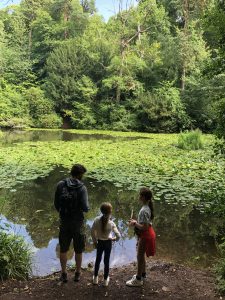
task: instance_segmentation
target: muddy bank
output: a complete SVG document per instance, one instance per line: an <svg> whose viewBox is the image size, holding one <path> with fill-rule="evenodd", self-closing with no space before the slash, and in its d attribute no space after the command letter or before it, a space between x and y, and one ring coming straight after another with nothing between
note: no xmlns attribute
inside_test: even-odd
<svg viewBox="0 0 225 300"><path fill-rule="evenodd" d="M183 299L197 299L195 300L224 299L216 295L214 278L211 272L206 270L195 270L179 265L172 264L160 261L148 262L147 271L148 269L148 277L142 288L130 288L125 286L125 282L134 274L136 269L134 264L119 268L115 268L111 270L111 280L108 288L103 287L100 279L99 286L93 286L91 282L92 276L92 270L83 270L81 282L77 283L73 282L73 272L69 271L69 281L66 285L58 281L59 274L56 273L50 276L43 278L35 278L24 282L20 282L13 280L2 283L0 283L0 299L5 300L11 300L15 299L19 300L28 299L47 299L51 300L60 299L82 299L89 300L110 298L111 299L163 299Z"/></svg>

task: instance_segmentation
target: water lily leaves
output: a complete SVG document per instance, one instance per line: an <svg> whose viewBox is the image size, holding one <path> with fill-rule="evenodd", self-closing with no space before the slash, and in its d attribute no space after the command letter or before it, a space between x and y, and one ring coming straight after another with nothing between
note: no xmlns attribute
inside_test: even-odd
<svg viewBox="0 0 225 300"><path fill-rule="evenodd" d="M88 176L94 178L98 181L108 181L113 182L119 189L136 190L143 186L148 186L153 189L155 200L163 199L170 203L196 203L204 202L203 191L208 189L209 186L218 189L224 189L225 185L225 162L216 158L212 158L212 149L213 137L208 135L203 137L205 146L204 150L194 151L182 151L174 146L177 142L177 135L173 134L158 134L126 133L104 132L104 134L118 137L112 141L104 139L99 139L68 141L67 142L54 140L50 141L25 142L10 146L0 148L0 188L9 188L11 192L15 192L14 187L19 183L21 184L26 181L46 177L57 166L62 166L69 169L73 163L78 162L87 166L88 170ZM99 131L82 131L83 134L99 134ZM128 137L137 137L138 139L132 140ZM76 131L70 132L81 133Z"/></svg>

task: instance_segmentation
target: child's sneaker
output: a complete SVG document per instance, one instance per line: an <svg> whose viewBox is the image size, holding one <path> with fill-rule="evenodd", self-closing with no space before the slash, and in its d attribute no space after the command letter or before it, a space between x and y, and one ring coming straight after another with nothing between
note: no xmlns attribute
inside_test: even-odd
<svg viewBox="0 0 225 300"><path fill-rule="evenodd" d="M93 276L93 283L94 285L98 285L98 276Z"/></svg>
<svg viewBox="0 0 225 300"><path fill-rule="evenodd" d="M146 280L147 278L147 277L146 273L142 273L142 280Z"/></svg>
<svg viewBox="0 0 225 300"><path fill-rule="evenodd" d="M136 276L137 275L134 275L131 280L127 281L126 284L127 286L132 287L139 287L143 286L143 280L138 280Z"/></svg>
<svg viewBox="0 0 225 300"><path fill-rule="evenodd" d="M108 276L107 279L104 279L103 284L106 288L109 284L110 278Z"/></svg>

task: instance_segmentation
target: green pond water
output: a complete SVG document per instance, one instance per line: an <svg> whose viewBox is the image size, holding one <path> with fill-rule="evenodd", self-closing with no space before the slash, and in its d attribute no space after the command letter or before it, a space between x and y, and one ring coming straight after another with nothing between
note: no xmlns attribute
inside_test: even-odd
<svg viewBox="0 0 225 300"><path fill-rule="evenodd" d="M1 204L1 225L10 231L23 236L30 245L33 252L33 275L46 275L60 268L58 258L59 254L58 235L58 216L53 205L54 191L58 181L68 176L68 170L57 166L48 176L19 184L12 189L1 189L0 194L3 204ZM218 254L215 241L210 235L214 220L207 215L201 212L191 204L186 205L176 204L168 204L163 199L155 202L156 217L154 224L157 235L157 256L153 259L162 259L198 267L212 267ZM114 244L111 259L111 266L117 266L126 264L135 260L136 242L133 231L128 229L127 223L133 208L136 215L140 206L137 200L137 192L118 188L112 183L106 181L99 182L93 178L86 177L84 181L88 189L91 209L86 217L87 245L84 257L84 266L94 261L95 255L91 241L90 230L93 220L99 213L99 206L104 201L110 201L114 207L113 216L122 234L122 238L119 242ZM71 141L97 139L116 139L105 135L87 135L57 132L34 131L36 132L11 132L6 134L5 146L24 141L55 140ZM71 249L69 256L69 263L73 265L73 250Z"/></svg>

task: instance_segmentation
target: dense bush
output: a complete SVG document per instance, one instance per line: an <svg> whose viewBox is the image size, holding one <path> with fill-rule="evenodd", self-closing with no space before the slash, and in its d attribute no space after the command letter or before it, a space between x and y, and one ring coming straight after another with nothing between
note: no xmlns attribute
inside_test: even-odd
<svg viewBox="0 0 225 300"><path fill-rule="evenodd" d="M30 273L31 269L31 252L30 250L22 238L12 234L8 234L4 232L0 232L0 279L3 280L10 278L22 279L26 279Z"/></svg>
<svg viewBox="0 0 225 300"><path fill-rule="evenodd" d="M27 127L31 125L32 121L29 115L29 112L28 103L24 98L22 94L22 90L18 89L14 86L6 84L3 80L0 83L0 126L3 127L8 127L12 128L21 127Z"/></svg>
<svg viewBox="0 0 225 300"><path fill-rule="evenodd" d="M73 106L75 108L66 115L70 115L71 121L73 127L79 129L91 129L95 127L96 123L95 116L93 112L91 107L87 104L79 103L80 102L75 102Z"/></svg>
<svg viewBox="0 0 225 300"><path fill-rule="evenodd" d="M197 129L197 130L187 132L183 133L180 133L178 139L178 146L180 149L189 150L198 150L203 148L202 136L202 132L201 131Z"/></svg>
<svg viewBox="0 0 225 300"><path fill-rule="evenodd" d="M217 108L217 122L218 126L217 129L217 133L220 139L221 138L225 138L225 98L223 98L223 99L219 101Z"/></svg>
<svg viewBox="0 0 225 300"><path fill-rule="evenodd" d="M31 117L33 121L33 126L40 128L60 128L62 125L62 119L55 113L54 108L54 104L52 101L45 97L44 93L41 89L36 87L32 87L25 92L25 99L27 100L29 107L29 114Z"/></svg>
<svg viewBox="0 0 225 300"><path fill-rule="evenodd" d="M97 126L100 129L106 129L118 131L129 131L134 130L138 127L137 126L136 116L129 110L123 105L116 104L111 102L108 100L101 104L101 105L96 112Z"/></svg>
<svg viewBox="0 0 225 300"><path fill-rule="evenodd" d="M137 112L139 123L139 129L142 130L152 132L177 132L177 131L190 128L190 120L185 111L185 109L180 97L180 93L179 89L171 86L171 84L166 82L159 88L155 89L151 92L147 92L141 95L138 102L137 107Z"/></svg>
<svg viewBox="0 0 225 300"><path fill-rule="evenodd" d="M38 120L35 121L35 127L40 128L60 128L62 125L62 121L61 117L60 117L55 113L50 113L52 114L41 115Z"/></svg>
<svg viewBox="0 0 225 300"><path fill-rule="evenodd" d="M225 294L225 242L223 242L219 247L221 255L221 259L218 262L216 266L215 270L217 277L217 285L220 293Z"/></svg>

